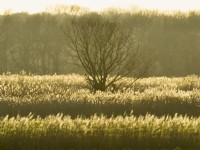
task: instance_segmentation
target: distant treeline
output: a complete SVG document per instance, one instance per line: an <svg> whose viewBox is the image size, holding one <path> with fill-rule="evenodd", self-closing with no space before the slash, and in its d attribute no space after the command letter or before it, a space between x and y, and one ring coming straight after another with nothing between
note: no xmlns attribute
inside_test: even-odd
<svg viewBox="0 0 200 150"><path fill-rule="evenodd" d="M54 14L48 13L33 14L31 15L26 13L6 14L0 16L0 74L7 72L17 73L23 70L29 73L40 74L50 74L81 73L81 70L73 62L70 56L70 50L62 29L69 20L77 12L72 9L66 13L58 13ZM163 14L151 11L125 12L121 13L120 11L112 10L101 12L101 14L110 19L118 19L124 27L131 26L133 27L135 36L140 48L147 57L151 55L155 56L155 61L149 73L150 76L183 76L191 74L200 74L200 12L191 12L186 14L182 13L175 13L172 15Z"/></svg>

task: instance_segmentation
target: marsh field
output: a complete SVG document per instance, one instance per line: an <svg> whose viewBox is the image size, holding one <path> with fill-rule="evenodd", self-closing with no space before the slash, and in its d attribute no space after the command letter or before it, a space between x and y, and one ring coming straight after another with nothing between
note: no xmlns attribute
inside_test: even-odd
<svg viewBox="0 0 200 150"><path fill-rule="evenodd" d="M45 11L33 14L26 12L13 13L7 9L0 17L0 150L200 150L200 58L200 11L183 12L179 11L171 12L161 12L154 10L141 10L134 7L127 9L109 8L98 12L79 6L57 5Z"/></svg>
<svg viewBox="0 0 200 150"><path fill-rule="evenodd" d="M187 149L198 150L200 146L200 79L198 76L177 77L172 78L164 77L154 77L144 78L136 81L132 87L125 87L114 92L100 92L92 93L88 89L87 85L83 76L75 74L69 75L38 76L34 75L4 75L0 76L0 113L1 117L0 124L0 149L21 150L34 149L32 150L55 149L61 150L66 149L178 149ZM123 82L130 82L134 78L122 78Z"/></svg>

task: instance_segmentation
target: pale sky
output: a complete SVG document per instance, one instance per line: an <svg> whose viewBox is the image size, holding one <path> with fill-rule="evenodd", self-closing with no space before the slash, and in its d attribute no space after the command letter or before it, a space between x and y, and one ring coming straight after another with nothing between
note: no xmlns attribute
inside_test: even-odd
<svg viewBox="0 0 200 150"><path fill-rule="evenodd" d="M200 10L200 0L0 0L0 14L4 12L4 10L12 10L12 12L19 12L26 11L24 12L34 13L44 11L47 7L58 4L74 5L80 5L80 6L89 8L92 10L97 10L97 11L110 7L128 8L134 5L140 7L138 8L151 9L155 9L163 11L178 10L184 11L195 10Z"/></svg>

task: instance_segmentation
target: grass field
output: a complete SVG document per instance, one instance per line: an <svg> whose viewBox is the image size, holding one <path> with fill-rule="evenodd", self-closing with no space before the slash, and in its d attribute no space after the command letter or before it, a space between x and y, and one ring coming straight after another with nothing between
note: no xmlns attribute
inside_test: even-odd
<svg viewBox="0 0 200 150"><path fill-rule="evenodd" d="M4 75L0 76L0 149L4 150L19 149L19 150L26 149L40 150L47 149L124 149L184 149L200 150L200 77L196 76L181 77L179 78L155 77L140 79L132 86L126 86L113 93L108 91L92 93L88 90L84 77L79 75L74 74L72 75L37 76L19 75ZM123 83L129 83L135 79L129 78L124 78Z"/></svg>

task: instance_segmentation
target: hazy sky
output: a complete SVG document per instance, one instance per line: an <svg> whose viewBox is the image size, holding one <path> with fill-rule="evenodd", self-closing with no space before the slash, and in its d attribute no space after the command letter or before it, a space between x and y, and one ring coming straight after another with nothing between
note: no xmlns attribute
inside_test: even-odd
<svg viewBox="0 0 200 150"><path fill-rule="evenodd" d="M135 5L141 8L149 9L168 10L180 10L184 11L193 10L200 10L200 0L0 0L0 13L1 13L5 10L11 9L13 13L14 12L28 11L27 12L33 13L45 10L46 7L51 6L57 4L63 4L72 5L74 4L89 8L93 10L101 10L108 7L116 7L127 8L131 6Z"/></svg>

